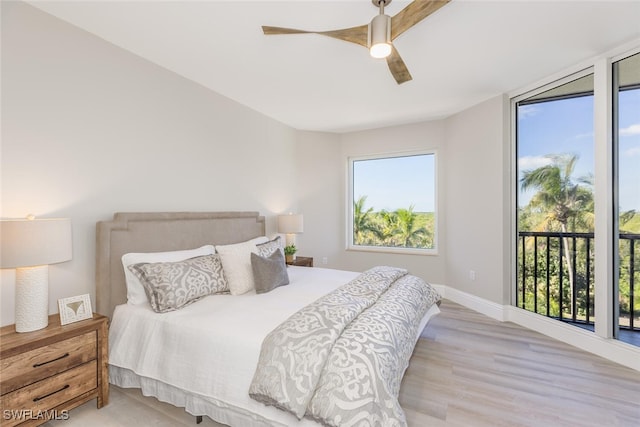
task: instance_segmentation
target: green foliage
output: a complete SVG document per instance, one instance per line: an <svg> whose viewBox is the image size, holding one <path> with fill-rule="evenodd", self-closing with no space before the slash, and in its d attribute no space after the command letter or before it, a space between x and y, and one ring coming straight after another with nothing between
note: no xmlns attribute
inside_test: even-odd
<svg viewBox="0 0 640 427"><path fill-rule="evenodd" d="M629 211L620 213L619 222L620 233L640 234L640 213L634 210Z"/></svg>
<svg viewBox="0 0 640 427"><path fill-rule="evenodd" d="M294 255L297 251L297 249L295 245L288 245L284 247L284 254L287 255Z"/></svg>
<svg viewBox="0 0 640 427"><path fill-rule="evenodd" d="M524 307L528 310L552 317L573 318L572 296L574 292L576 301L575 312L576 320L587 320L587 313L590 321L593 321L594 313L593 297L594 293L594 280L593 241L587 249L587 242L591 238L583 237L569 240L569 253L572 260L571 268L575 268L575 275L572 282L569 281L569 274L562 237L536 237L520 237L519 246L520 255L518 259L518 306L523 307L522 300L524 294ZM522 239L524 239L525 257L522 257ZM562 250L563 257L561 262L560 254Z"/></svg>
<svg viewBox="0 0 640 427"><path fill-rule="evenodd" d="M573 238L565 237L542 238L520 237L518 245L518 306L544 315L566 318L575 316L577 320L594 320L594 247L592 238L584 237ZM521 189L537 189L528 205L518 211L519 231L577 233L589 233L593 231L594 213L593 189L590 176L575 178L571 177L578 157L567 155L550 155L551 163L536 169L522 172ZM628 325L632 306L636 315L640 317L640 243L637 239L633 255L634 265L631 267L631 240L621 238L619 246L619 287L620 325ZM621 233L640 234L640 213L629 211L620 213L619 221ZM633 271L635 284L634 301L631 301L631 271ZM575 314L571 301L575 292Z"/></svg>
<svg viewBox="0 0 640 427"><path fill-rule="evenodd" d="M373 206L365 210L366 196L362 196L354 202L353 244L363 246L396 247L430 249L434 248L435 224L435 214L431 212L414 212L412 205L407 208L399 208L392 212L383 210L375 212Z"/></svg>

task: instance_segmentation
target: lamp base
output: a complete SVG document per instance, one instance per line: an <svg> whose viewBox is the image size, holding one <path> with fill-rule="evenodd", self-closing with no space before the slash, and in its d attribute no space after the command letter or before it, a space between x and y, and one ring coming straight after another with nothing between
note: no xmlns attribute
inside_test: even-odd
<svg viewBox="0 0 640 427"><path fill-rule="evenodd" d="M41 266L16 268L16 287L15 302L16 332L28 332L42 329L48 326L48 265Z"/></svg>
<svg viewBox="0 0 640 427"><path fill-rule="evenodd" d="M296 235L294 234L286 234L285 237L285 245L287 246L294 245L295 247L296 243Z"/></svg>

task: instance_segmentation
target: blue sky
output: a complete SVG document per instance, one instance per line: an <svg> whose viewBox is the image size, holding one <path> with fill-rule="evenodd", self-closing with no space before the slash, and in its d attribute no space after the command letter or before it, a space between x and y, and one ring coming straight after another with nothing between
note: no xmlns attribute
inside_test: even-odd
<svg viewBox="0 0 640 427"><path fill-rule="evenodd" d="M413 156L368 160L354 161L353 165L354 181L354 200L362 196L367 196L365 208L373 207L375 211L386 210L391 211L401 208L408 208L413 204L415 212L433 212L435 200L435 155L418 155Z"/></svg>
<svg viewBox="0 0 640 427"><path fill-rule="evenodd" d="M547 154L577 154L579 158L574 171L574 179L594 172L593 96L586 96L577 98L526 105L519 108L518 127L518 157L520 177L523 170L535 169L548 163ZM620 134L619 157L619 193L620 207L622 211L633 209L640 211L640 90L628 90L620 93L619 124ZM524 206L533 193L524 194L519 191L519 205Z"/></svg>

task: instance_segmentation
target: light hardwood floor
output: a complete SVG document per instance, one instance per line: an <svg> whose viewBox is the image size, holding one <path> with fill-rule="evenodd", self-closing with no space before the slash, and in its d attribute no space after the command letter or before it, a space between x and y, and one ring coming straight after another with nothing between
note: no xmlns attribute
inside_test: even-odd
<svg viewBox="0 0 640 427"><path fill-rule="evenodd" d="M640 373L511 323L501 323L446 300L441 305L442 313L434 318L424 330L416 348L402 385L400 399L407 416L409 426L444 426L477 427L514 426L569 427L640 426ZM70 420L50 422L45 425L122 427L127 426L196 426L194 418L178 408L141 395L138 390L123 389L112 386L109 405L97 411L94 400L70 411ZM220 426L205 416L201 427Z"/></svg>

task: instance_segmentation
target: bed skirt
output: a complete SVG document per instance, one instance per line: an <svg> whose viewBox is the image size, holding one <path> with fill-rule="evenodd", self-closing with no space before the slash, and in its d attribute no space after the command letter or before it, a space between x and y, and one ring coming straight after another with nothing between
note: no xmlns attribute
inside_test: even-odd
<svg viewBox="0 0 640 427"><path fill-rule="evenodd" d="M175 406L184 408L187 413L195 416L206 415L217 422L232 426L248 425L264 427L277 426L287 427L287 425L272 420L268 420L258 415L242 409L228 405L216 399L180 389L157 380L140 376L130 370L109 365L109 379L110 383L122 388L139 388L144 396L157 398L158 400ZM314 423L309 425L318 426Z"/></svg>

